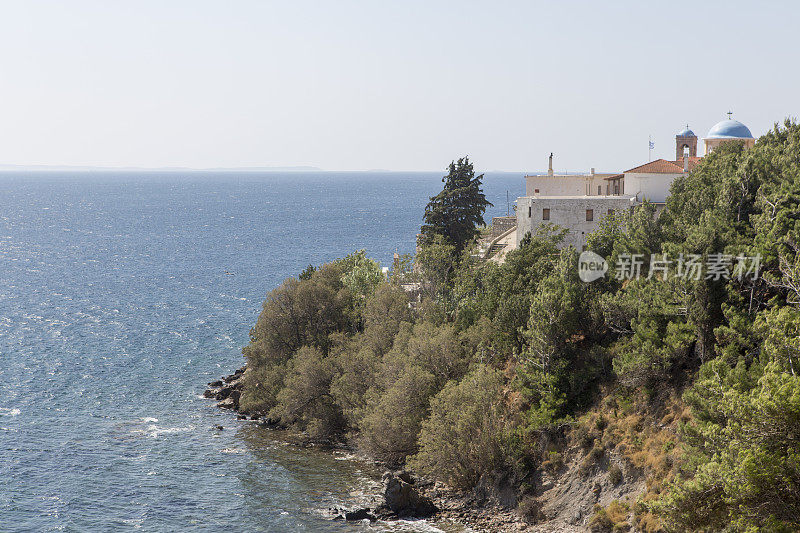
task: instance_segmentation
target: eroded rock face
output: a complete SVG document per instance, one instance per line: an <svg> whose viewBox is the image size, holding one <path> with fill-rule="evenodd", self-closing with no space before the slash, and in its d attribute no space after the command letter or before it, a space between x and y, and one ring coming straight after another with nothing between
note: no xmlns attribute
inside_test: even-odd
<svg viewBox="0 0 800 533"><path fill-rule="evenodd" d="M398 517L410 517L423 518L431 516L438 510L430 499L420 494L413 484L414 480L407 472L387 472L383 477L384 487L385 507Z"/></svg>
<svg viewBox="0 0 800 533"><path fill-rule="evenodd" d="M350 511L331 509L334 514L334 520L368 520L372 521L379 520L393 520L403 518L428 518L438 512L437 508L429 498L421 494L415 484L415 480L409 472L401 471L399 472L386 472L383 477L384 487L384 502L373 510L369 508L362 508Z"/></svg>

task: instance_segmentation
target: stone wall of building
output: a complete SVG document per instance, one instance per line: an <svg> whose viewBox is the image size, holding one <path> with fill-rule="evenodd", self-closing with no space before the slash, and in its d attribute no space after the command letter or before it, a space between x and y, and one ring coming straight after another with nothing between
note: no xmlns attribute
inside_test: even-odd
<svg viewBox="0 0 800 533"><path fill-rule="evenodd" d="M636 203L636 198L627 196L577 196L543 197L528 196L517 198L517 244L521 241L527 233L532 232L541 225L549 223L557 225L569 231L562 246L572 245L578 250L582 250L588 235L599 228L600 221L610 213L619 212L633 207ZM587 220L587 213L591 209L591 220Z"/></svg>
<svg viewBox="0 0 800 533"><path fill-rule="evenodd" d="M498 237L509 230L515 227L517 223L517 220L515 216L506 216L502 217L492 217L492 231L490 237L492 240Z"/></svg>

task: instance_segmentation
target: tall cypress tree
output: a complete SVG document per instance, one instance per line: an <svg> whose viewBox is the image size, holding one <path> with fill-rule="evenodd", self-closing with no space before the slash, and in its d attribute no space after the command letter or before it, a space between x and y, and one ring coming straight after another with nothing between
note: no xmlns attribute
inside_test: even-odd
<svg viewBox="0 0 800 533"><path fill-rule="evenodd" d="M456 247L456 252L460 253L464 248L478 233L477 226L484 225L483 216L487 206L493 206L486 199L481 187L483 175L475 176L473 166L467 156L449 164L449 173L443 178L444 188L440 193L431 198L425 210L421 232L423 236L423 242L435 235L441 235Z"/></svg>

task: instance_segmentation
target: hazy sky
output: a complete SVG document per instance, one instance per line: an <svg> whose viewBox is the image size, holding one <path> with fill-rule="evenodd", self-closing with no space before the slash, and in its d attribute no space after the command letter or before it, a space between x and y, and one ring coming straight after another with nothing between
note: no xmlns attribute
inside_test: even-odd
<svg viewBox="0 0 800 533"><path fill-rule="evenodd" d="M648 134L656 143L653 157L674 157L674 135L686 122L701 137L730 110L758 136L787 116L797 116L800 105L800 2L657 2L651 1L613 2L325 1L51 1L20 0L0 2L0 164L217 167L313 165L326 169L438 170L465 153L483 170L538 170L546 168L547 155L554 151L556 170L621 171L646 161Z"/></svg>

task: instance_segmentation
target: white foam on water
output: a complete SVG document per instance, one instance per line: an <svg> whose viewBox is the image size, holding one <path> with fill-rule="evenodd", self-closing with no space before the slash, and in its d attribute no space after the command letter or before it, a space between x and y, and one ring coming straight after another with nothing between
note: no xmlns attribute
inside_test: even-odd
<svg viewBox="0 0 800 533"><path fill-rule="evenodd" d="M15 417L21 414L21 411L17 408L6 408L0 407L0 416L8 416Z"/></svg>
<svg viewBox="0 0 800 533"><path fill-rule="evenodd" d="M152 430L150 435L156 438L163 434L171 434L185 432L194 429L192 426L186 427L182 427L160 428L154 425L147 428Z"/></svg>
<svg viewBox="0 0 800 533"><path fill-rule="evenodd" d="M417 533L445 533L442 529L436 527L425 520L416 520L412 521L406 520L398 520L386 523L388 531L419 532Z"/></svg>
<svg viewBox="0 0 800 533"><path fill-rule="evenodd" d="M350 453L340 452L335 452L334 455L334 459L337 460L344 461L348 461L358 459L358 456L354 454Z"/></svg>
<svg viewBox="0 0 800 533"><path fill-rule="evenodd" d="M138 434L143 434L150 438L157 438L164 435L174 434L193 430L195 426L181 427L160 427L154 424L150 424L144 430L135 430L131 433Z"/></svg>
<svg viewBox="0 0 800 533"><path fill-rule="evenodd" d="M246 450L239 448L225 448L221 450L221 453L230 454L241 454L246 453Z"/></svg>
<svg viewBox="0 0 800 533"><path fill-rule="evenodd" d="M139 529L142 527L144 520L143 518L139 518L137 519L123 519L123 523L133 526L134 529Z"/></svg>

